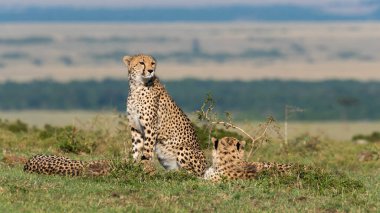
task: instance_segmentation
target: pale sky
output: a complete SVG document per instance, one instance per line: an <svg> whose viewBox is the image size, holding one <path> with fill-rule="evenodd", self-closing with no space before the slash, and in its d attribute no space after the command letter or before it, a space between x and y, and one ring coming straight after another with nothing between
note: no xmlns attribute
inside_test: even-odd
<svg viewBox="0 0 380 213"><path fill-rule="evenodd" d="M127 8L132 7L164 7L169 6L173 7L184 6L201 6L212 5L216 6L223 5L241 4L256 5L281 4L290 4L312 6L320 7L327 11L330 11L334 13L365 13L374 9L373 5L379 5L380 0L0 0L0 7L6 8L11 7L40 6L44 7L49 6L69 6L85 8L98 7L118 8L121 7Z"/></svg>
<svg viewBox="0 0 380 213"><path fill-rule="evenodd" d="M130 6L137 7L146 6L173 6L218 5L243 4L288 4L311 5L319 5L323 6L328 5L335 5L358 4L366 0L0 0L0 6L30 6L34 5L43 6L50 6L67 5L85 7L104 6L109 7Z"/></svg>

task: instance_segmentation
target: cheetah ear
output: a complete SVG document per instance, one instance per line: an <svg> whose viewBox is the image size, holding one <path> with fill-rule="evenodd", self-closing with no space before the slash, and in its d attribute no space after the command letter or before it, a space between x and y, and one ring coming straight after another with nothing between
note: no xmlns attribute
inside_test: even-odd
<svg viewBox="0 0 380 213"><path fill-rule="evenodd" d="M242 149L243 148L244 148L246 144L246 141L240 141Z"/></svg>
<svg viewBox="0 0 380 213"><path fill-rule="evenodd" d="M214 146L215 151L218 147L219 140L217 138L213 137L211 139Z"/></svg>
<svg viewBox="0 0 380 213"><path fill-rule="evenodd" d="M132 61L132 56L125 56L123 57L123 61L128 67L130 64L131 59Z"/></svg>

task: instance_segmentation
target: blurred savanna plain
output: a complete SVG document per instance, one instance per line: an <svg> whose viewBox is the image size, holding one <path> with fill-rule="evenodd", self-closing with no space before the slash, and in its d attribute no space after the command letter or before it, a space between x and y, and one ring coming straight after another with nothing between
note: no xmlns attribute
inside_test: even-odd
<svg viewBox="0 0 380 213"><path fill-rule="evenodd" d="M380 103L378 99L380 92L380 24L376 21L327 21L269 22L243 20L234 21L158 22L48 22L23 22L1 21L0 26L0 157L0 212L98 212L206 212L254 212L266 211L281 212L285 209L290 212L378 212L380 208ZM23 173L22 166L26 159L38 153L55 154L83 160L104 159L120 160L129 157L131 140L125 115L125 101L128 94L127 70L120 59L125 55L132 55L138 53L150 54L157 59L157 74L180 107L184 109L196 126L201 145L211 164L209 131L204 122L198 120L196 114L209 93L214 97L219 119L228 121L223 115L225 111L232 113L232 122L255 137L262 133L267 115L277 120L257 146L252 156L247 156L248 161L271 161L306 165L313 169L284 176L263 174L251 181L237 181L212 184L179 171L167 172L156 162L157 172L153 175L146 175L138 165L118 163L119 168L108 177L73 177L47 176ZM214 136L232 135L248 141L247 152L251 147L250 141L240 131L220 126L210 133Z"/></svg>
<svg viewBox="0 0 380 213"><path fill-rule="evenodd" d="M156 57L159 63L158 75L165 80L175 80L189 78L223 80L244 80L242 81L269 79L300 80L352 79L361 80L379 80L379 48L380 24L375 22L355 23L253 23L236 23L138 23L77 24L65 23L1 24L2 32L0 40L1 50L0 64L2 72L0 80L3 82L7 80L26 81L49 78L61 81L84 79L126 78L125 68L122 67L121 58L125 54L148 53Z"/></svg>

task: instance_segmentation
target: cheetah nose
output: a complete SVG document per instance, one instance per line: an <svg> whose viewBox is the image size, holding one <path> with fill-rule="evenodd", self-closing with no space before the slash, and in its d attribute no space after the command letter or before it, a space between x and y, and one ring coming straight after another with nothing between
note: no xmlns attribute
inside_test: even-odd
<svg viewBox="0 0 380 213"><path fill-rule="evenodd" d="M153 69L146 70L150 73L154 72L153 71Z"/></svg>

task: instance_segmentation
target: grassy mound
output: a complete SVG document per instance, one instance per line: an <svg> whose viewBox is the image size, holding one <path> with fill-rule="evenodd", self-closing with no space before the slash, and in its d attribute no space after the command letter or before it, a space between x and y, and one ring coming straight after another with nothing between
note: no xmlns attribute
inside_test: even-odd
<svg viewBox="0 0 380 213"><path fill-rule="evenodd" d="M116 117L110 122L101 118L78 126L56 127L47 125L43 128L31 127L20 121L12 122L0 120L0 160L0 196L0 212L137 212L186 212L190 211L203 212L250 212L255 211L278 212L286 211L293 212L341 212L346 211L359 212L363 211L376 212L380 209L380 189L379 160L359 161L357 155L365 151L380 150L379 143L371 143L360 145L348 142L333 141L305 134L290 140L287 148L275 141L265 143L255 152L250 161L270 161L284 163L300 163L308 167L296 166L289 174L281 175L271 170L259 174L256 179L231 181L214 184L190 175L183 171L171 172L165 171L157 164L155 174L144 174L141 166L123 161L125 156L129 156L130 142L129 127L123 123L123 118ZM38 153L57 154L80 160L113 159L114 169L111 175L103 177L71 177L51 176L23 173L22 164L26 158ZM211 156L208 148L208 130L202 127L197 127L197 131L206 155ZM236 133L217 129L213 134L218 137L228 136L239 137Z"/></svg>

